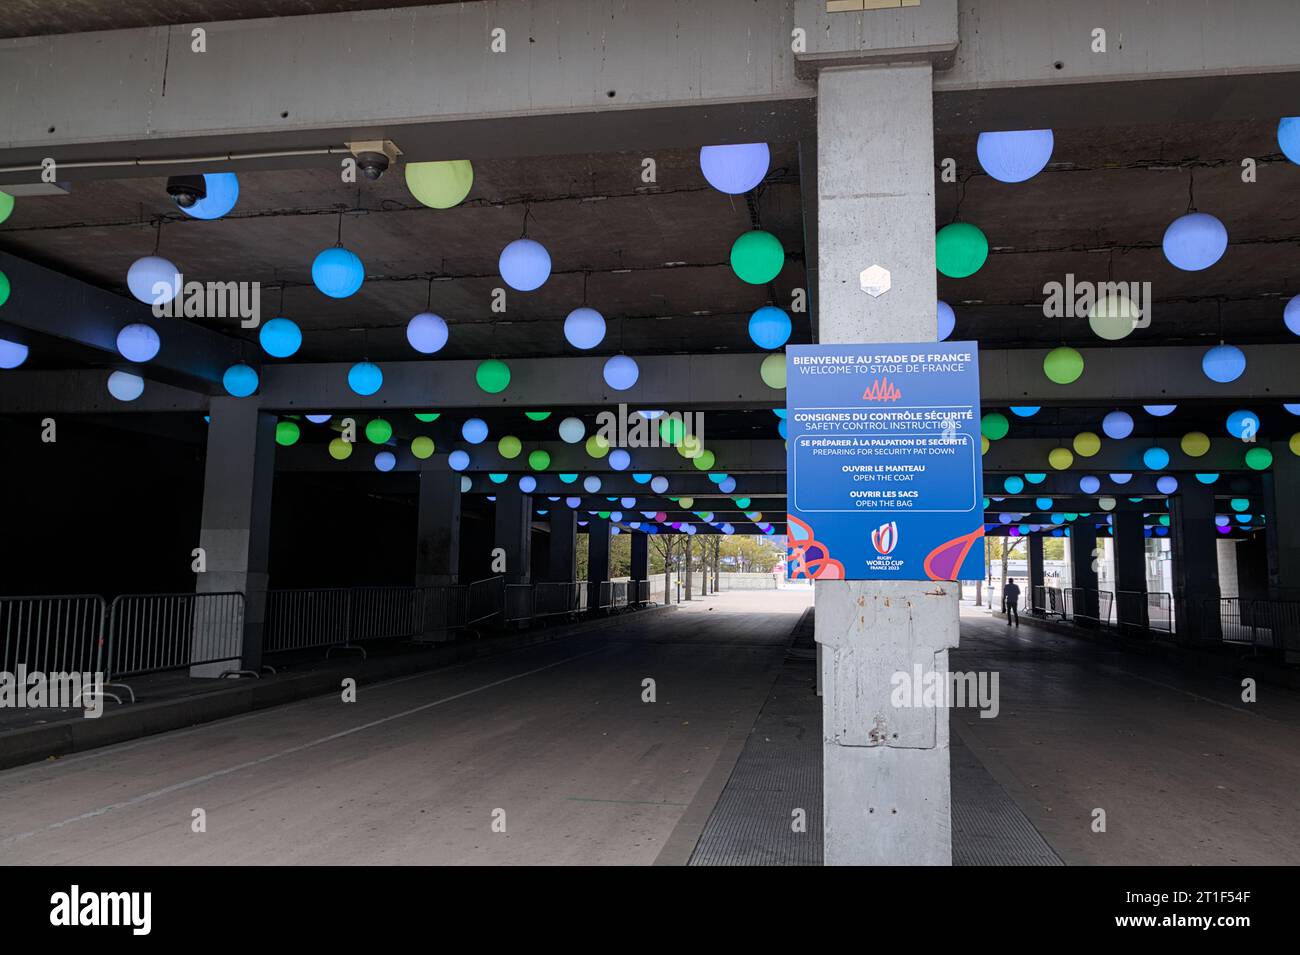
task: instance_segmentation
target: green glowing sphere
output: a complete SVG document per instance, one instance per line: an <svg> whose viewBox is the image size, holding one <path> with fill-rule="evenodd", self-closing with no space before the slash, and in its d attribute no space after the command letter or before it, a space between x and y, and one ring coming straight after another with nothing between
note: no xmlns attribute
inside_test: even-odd
<svg viewBox="0 0 1300 955"><path fill-rule="evenodd" d="M535 471L545 471L550 465L551 461L551 457L547 451L540 449L531 452L528 457L528 463L531 469Z"/></svg>
<svg viewBox="0 0 1300 955"><path fill-rule="evenodd" d="M781 390L786 388L787 376L785 354L778 352L774 352L763 359L760 368L760 376L762 380L769 388Z"/></svg>
<svg viewBox="0 0 1300 955"><path fill-rule="evenodd" d="M1237 512L1244 512L1249 508L1250 504L1248 499L1237 498L1230 501L1231 509Z"/></svg>
<svg viewBox="0 0 1300 955"><path fill-rule="evenodd" d="M533 421L543 421L550 417L551 412L547 411L529 411L525 413L526 417Z"/></svg>
<svg viewBox="0 0 1300 955"><path fill-rule="evenodd" d="M698 470L707 471L712 468L715 462L715 458L714 453L705 449L700 452L695 458L693 463Z"/></svg>
<svg viewBox="0 0 1300 955"><path fill-rule="evenodd" d="M382 418L377 418L369 421L365 426L365 435L370 442L377 445L386 443L392 438L393 430L391 424Z"/></svg>
<svg viewBox="0 0 1300 955"><path fill-rule="evenodd" d="M944 226L936 235L936 262L939 273L951 278L965 278L977 272L986 261L989 249L987 239L979 228L969 223L959 222Z"/></svg>
<svg viewBox="0 0 1300 955"><path fill-rule="evenodd" d="M414 417L422 422L429 423L435 421L440 417L440 413L430 412L425 413L415 413Z"/></svg>
<svg viewBox="0 0 1300 955"><path fill-rule="evenodd" d="M1009 421L1003 414L995 412L991 412L983 416L981 420L981 433L990 440L1000 440L1009 433Z"/></svg>
<svg viewBox="0 0 1300 955"><path fill-rule="evenodd" d="M731 250L730 261L734 272L743 282L760 286L771 281L781 272L785 257L784 251L778 239L770 233L762 230L751 230L737 238Z"/></svg>
<svg viewBox="0 0 1300 955"><path fill-rule="evenodd" d="M411 451L414 456L419 459L427 459L432 456L435 450L435 444L433 440L426 436L418 436L411 441Z"/></svg>
<svg viewBox="0 0 1300 955"><path fill-rule="evenodd" d="M591 458L603 458L608 454L610 447L605 438L598 434L594 434L589 437L585 444L586 451Z"/></svg>
<svg viewBox="0 0 1300 955"><path fill-rule="evenodd" d="M736 504L742 511L751 506L751 499L747 497L739 497L733 499Z"/></svg>
<svg viewBox="0 0 1300 955"><path fill-rule="evenodd" d="M352 443L346 441L341 438L335 438L329 442L328 450L330 455L336 460L340 461L345 460L351 456L353 448Z"/></svg>
<svg viewBox="0 0 1300 955"><path fill-rule="evenodd" d="M483 391L490 394L497 394L505 390L510 383L511 375L509 368L504 362L494 359L490 359L481 363L476 370L476 382Z"/></svg>
<svg viewBox="0 0 1300 955"><path fill-rule="evenodd" d="M285 421L279 421L276 426L275 439L277 444L284 446L292 446L300 439L300 428L294 421Z"/></svg>
<svg viewBox="0 0 1300 955"><path fill-rule="evenodd" d="M1044 358L1043 367L1045 375L1054 383L1063 385L1073 383L1082 375L1084 368L1084 361L1082 355L1075 349L1065 346L1061 346L1050 351Z"/></svg>
<svg viewBox="0 0 1300 955"><path fill-rule="evenodd" d="M10 296L11 290L10 282L7 276L4 272L0 271L0 306L4 305Z"/></svg>
<svg viewBox="0 0 1300 955"><path fill-rule="evenodd" d="M1249 468L1258 471L1267 470L1273 464L1273 457L1272 453L1269 449L1262 447L1256 447L1247 451L1245 455L1245 462Z"/></svg>
<svg viewBox="0 0 1300 955"><path fill-rule="evenodd" d="M7 193L0 191L0 223L5 222L10 216L14 208L14 198Z"/></svg>
<svg viewBox="0 0 1300 955"><path fill-rule="evenodd" d="M521 453L522 447L521 440L512 435L505 435L498 442L498 452L504 458L509 459L513 459Z"/></svg>
<svg viewBox="0 0 1300 955"><path fill-rule="evenodd" d="M682 439L685 433L685 429L682 421L678 418L672 418L670 417L663 420L660 424L659 429L661 438L666 444L673 445L677 445Z"/></svg>
<svg viewBox="0 0 1300 955"><path fill-rule="evenodd" d="M458 205L468 195L473 182L473 170L470 161L465 160L406 163L405 167L406 184L413 197L423 205L437 209L446 209Z"/></svg>

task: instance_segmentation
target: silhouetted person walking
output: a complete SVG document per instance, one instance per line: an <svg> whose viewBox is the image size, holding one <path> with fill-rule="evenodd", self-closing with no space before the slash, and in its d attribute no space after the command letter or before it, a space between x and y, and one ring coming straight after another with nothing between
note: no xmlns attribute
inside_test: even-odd
<svg viewBox="0 0 1300 955"><path fill-rule="evenodd" d="M1014 616L1016 626L1019 627L1018 604L1020 597L1020 588L1015 584L1014 579L1008 579L1003 591L1003 608L1007 616L1007 625L1010 626Z"/></svg>

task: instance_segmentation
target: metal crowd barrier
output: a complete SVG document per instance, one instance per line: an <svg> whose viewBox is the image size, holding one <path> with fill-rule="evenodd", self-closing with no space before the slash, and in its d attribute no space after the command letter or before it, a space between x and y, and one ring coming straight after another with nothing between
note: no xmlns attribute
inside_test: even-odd
<svg viewBox="0 0 1300 955"><path fill-rule="evenodd" d="M119 595L111 604L103 658L103 671L107 680L209 664L228 664L231 670L239 670L243 638L245 605L244 594L237 592Z"/></svg>
<svg viewBox="0 0 1300 955"><path fill-rule="evenodd" d="M1203 610L1206 615L1217 614L1220 623L1223 641L1229 643L1248 644L1256 647L1278 651L1288 655L1300 653L1300 601L1287 601L1263 599L1220 598L1203 601Z"/></svg>
<svg viewBox="0 0 1300 955"><path fill-rule="evenodd" d="M30 672L57 673L77 673L98 672L107 617L105 600L97 595L51 595L47 596L0 596L0 671L14 673L21 664Z"/></svg>
<svg viewBox="0 0 1300 955"><path fill-rule="evenodd" d="M468 584L468 606L466 618L466 625L482 622L503 613L505 606L505 576L496 576Z"/></svg>
<svg viewBox="0 0 1300 955"><path fill-rule="evenodd" d="M505 590L505 609L504 618L507 623L517 623L524 622L532 618L534 613L534 584L508 584Z"/></svg>
<svg viewBox="0 0 1300 955"><path fill-rule="evenodd" d="M267 594L264 629L264 650L267 654L345 644L349 639L352 615L352 595L350 590L345 588L269 590Z"/></svg>
<svg viewBox="0 0 1300 955"><path fill-rule="evenodd" d="M629 601L629 580L619 580L617 581L610 581L610 598L609 605L611 609L618 609L627 608Z"/></svg>
<svg viewBox="0 0 1300 955"><path fill-rule="evenodd" d="M1063 620L1067 616L1063 588L1038 585L1031 588L1031 612L1046 617L1053 615L1060 616Z"/></svg>
<svg viewBox="0 0 1300 955"><path fill-rule="evenodd" d="M610 609L612 605L612 599L613 589L611 581L600 581L598 587L598 597L596 607L591 609Z"/></svg>
<svg viewBox="0 0 1300 955"><path fill-rule="evenodd" d="M1093 624L1106 626L1110 625L1114 599L1113 592L1086 588L1064 588L1064 617L1073 620L1082 620Z"/></svg>
<svg viewBox="0 0 1300 955"><path fill-rule="evenodd" d="M533 608L533 616L541 618L562 615L574 615L578 613L581 606L585 606L585 600L580 604L581 595L585 595L586 585L575 582L540 582L534 585Z"/></svg>
<svg viewBox="0 0 1300 955"><path fill-rule="evenodd" d="M647 579L634 581L635 587L635 603L639 605L644 605L649 603L651 598L650 595L651 581Z"/></svg>

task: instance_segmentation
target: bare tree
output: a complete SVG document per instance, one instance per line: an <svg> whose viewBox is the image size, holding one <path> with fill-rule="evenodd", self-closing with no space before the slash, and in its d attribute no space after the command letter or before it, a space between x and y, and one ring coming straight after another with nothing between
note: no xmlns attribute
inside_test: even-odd
<svg viewBox="0 0 1300 955"><path fill-rule="evenodd" d="M657 552L663 560L664 574L664 605L672 603L671 583L673 554L675 535L665 534L657 534L652 537Z"/></svg>

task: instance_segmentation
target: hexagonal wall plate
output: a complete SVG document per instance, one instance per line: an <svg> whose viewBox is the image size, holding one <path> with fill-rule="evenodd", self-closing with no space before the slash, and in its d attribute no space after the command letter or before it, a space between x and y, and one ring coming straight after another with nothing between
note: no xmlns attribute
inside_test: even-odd
<svg viewBox="0 0 1300 955"><path fill-rule="evenodd" d="M863 291L876 298L889 291L891 287L891 275L889 270L879 265L874 264L860 272L860 286Z"/></svg>

